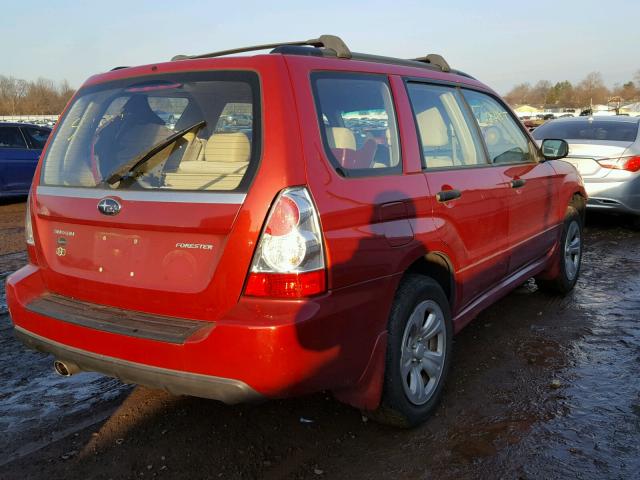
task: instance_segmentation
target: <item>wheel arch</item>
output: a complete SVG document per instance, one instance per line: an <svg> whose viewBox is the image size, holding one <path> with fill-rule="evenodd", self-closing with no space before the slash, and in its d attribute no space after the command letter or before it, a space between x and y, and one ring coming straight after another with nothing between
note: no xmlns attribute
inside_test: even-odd
<svg viewBox="0 0 640 480"><path fill-rule="evenodd" d="M573 206L578 212L581 218L583 225L585 220L586 214L586 210L587 198L583 191L575 191L572 196L569 202L569 206Z"/></svg>
<svg viewBox="0 0 640 480"><path fill-rule="evenodd" d="M412 262L406 270L405 274L415 273L424 275L430 277L440 285L448 299L450 308L453 312L456 295L456 285L453 264L449 258L445 253L438 251L433 251L421 256Z"/></svg>

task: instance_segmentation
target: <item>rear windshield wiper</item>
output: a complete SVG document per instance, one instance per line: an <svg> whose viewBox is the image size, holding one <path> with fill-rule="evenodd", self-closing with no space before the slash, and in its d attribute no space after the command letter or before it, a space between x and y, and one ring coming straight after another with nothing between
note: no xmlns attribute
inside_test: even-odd
<svg viewBox="0 0 640 480"><path fill-rule="evenodd" d="M204 127L207 122L203 120L193 125L176 132L152 147L148 150L121 166L116 170L108 175L101 183L111 185L128 178L135 178L137 170L145 163L162 150L186 134L192 131Z"/></svg>

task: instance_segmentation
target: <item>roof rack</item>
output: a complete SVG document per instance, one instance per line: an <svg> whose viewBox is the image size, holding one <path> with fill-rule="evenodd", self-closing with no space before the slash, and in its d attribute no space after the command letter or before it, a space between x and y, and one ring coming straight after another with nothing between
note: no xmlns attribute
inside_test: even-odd
<svg viewBox="0 0 640 480"><path fill-rule="evenodd" d="M338 58L350 59L352 56L351 51L340 37L332 35L322 35L318 38L304 41L297 41L259 45L215 52L197 55L178 55L173 57L172 61L192 59L196 59L216 57L239 53L261 50L270 49L285 46L304 46L323 47L327 49L333 50Z"/></svg>
<svg viewBox="0 0 640 480"><path fill-rule="evenodd" d="M429 54L424 57L421 57L413 59L412 60L437 66L444 72L451 72L451 68L447 61L441 55L437 54Z"/></svg>
<svg viewBox="0 0 640 480"><path fill-rule="evenodd" d="M274 49L270 53L297 55L308 55L329 57L334 56L340 58L392 64L437 70L444 72L449 72L471 78L473 77L463 72L452 69L446 60L440 54L429 54L423 57L412 59L405 59L352 52L340 37L333 35L322 35L318 38L304 41L297 41L267 44L239 48L197 55L177 55L173 57L172 61L218 57L239 53L270 49Z"/></svg>

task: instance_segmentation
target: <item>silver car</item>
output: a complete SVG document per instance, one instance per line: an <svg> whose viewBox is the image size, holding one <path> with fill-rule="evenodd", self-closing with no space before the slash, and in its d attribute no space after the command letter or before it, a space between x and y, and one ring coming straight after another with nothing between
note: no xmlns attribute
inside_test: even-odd
<svg viewBox="0 0 640 480"><path fill-rule="evenodd" d="M612 116L596 117L561 118L547 123L535 129L532 134L540 145L544 139L565 139L569 146L569 155L564 160L573 164L583 177L586 190L589 196L587 207L590 209L634 214L636 223L640 224L640 117Z"/></svg>

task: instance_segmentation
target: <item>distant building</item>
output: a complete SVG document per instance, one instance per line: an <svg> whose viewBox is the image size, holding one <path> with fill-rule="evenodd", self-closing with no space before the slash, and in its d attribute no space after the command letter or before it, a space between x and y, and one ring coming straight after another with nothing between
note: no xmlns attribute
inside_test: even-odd
<svg viewBox="0 0 640 480"><path fill-rule="evenodd" d="M629 104L621 107L620 112L621 114L625 114L631 116L640 116L640 102L636 102L636 103Z"/></svg>
<svg viewBox="0 0 640 480"><path fill-rule="evenodd" d="M524 104L525 105L520 105L514 108L515 113L516 112L519 117L528 116L534 116L543 112L543 110L539 108L530 105Z"/></svg>

